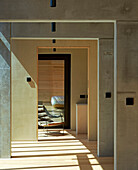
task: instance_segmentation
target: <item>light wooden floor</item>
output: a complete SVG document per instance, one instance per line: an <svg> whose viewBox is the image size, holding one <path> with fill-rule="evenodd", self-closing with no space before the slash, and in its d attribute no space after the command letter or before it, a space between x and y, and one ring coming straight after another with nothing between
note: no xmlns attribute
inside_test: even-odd
<svg viewBox="0 0 138 170"><path fill-rule="evenodd" d="M56 132L48 136L46 136L46 134L43 130L39 130L39 141L37 142L12 142L12 158L10 159L0 159L0 169L5 170L3 169L14 170L45 170L43 169L50 170L113 170L113 158L111 157L102 157L100 158L96 156L96 142L86 140L86 135L80 135L76 137L74 131L69 131L71 130L65 131L64 135L60 134Z"/></svg>

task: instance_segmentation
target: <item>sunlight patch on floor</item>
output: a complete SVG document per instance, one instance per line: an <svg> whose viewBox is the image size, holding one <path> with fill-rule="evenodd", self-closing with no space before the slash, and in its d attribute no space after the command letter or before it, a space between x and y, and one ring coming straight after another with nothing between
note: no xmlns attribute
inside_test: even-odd
<svg viewBox="0 0 138 170"><path fill-rule="evenodd" d="M86 135L80 135L79 139L74 136L66 131L65 130L65 135L59 133L57 137L51 133L47 136L43 130L39 130L39 141L18 141L12 142L12 158L10 159L0 159L0 169L5 170L3 169L12 170L45 170L43 169L50 170L113 170L113 158L104 157L102 158L96 156L96 151L97 149L96 142L92 141L88 141L86 138Z"/></svg>

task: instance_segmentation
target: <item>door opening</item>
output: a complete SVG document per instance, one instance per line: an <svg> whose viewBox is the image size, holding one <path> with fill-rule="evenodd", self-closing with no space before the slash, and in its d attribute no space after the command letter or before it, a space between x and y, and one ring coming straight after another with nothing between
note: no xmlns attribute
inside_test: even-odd
<svg viewBox="0 0 138 170"><path fill-rule="evenodd" d="M38 118L38 128L40 128L43 123L49 124L49 125L53 123L54 122L58 123L60 122L64 122L64 126L67 130L68 129L70 128L70 94L71 66L71 55L69 54L38 54L38 104L39 106L43 106L47 114L43 113L41 113L41 109L39 109ZM46 119L47 121L44 120Z"/></svg>

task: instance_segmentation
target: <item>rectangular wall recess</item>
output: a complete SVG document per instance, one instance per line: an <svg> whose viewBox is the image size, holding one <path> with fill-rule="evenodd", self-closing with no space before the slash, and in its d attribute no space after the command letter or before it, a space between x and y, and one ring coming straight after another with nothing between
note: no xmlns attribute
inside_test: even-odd
<svg viewBox="0 0 138 170"><path fill-rule="evenodd" d="M56 0L50 0L50 7L56 7Z"/></svg>
<svg viewBox="0 0 138 170"><path fill-rule="evenodd" d="M52 43L56 43L56 40L54 39L53 38Z"/></svg>
<svg viewBox="0 0 138 170"><path fill-rule="evenodd" d="M80 95L80 98L88 98L88 95Z"/></svg>
<svg viewBox="0 0 138 170"><path fill-rule="evenodd" d="M53 48L53 52L56 52L56 48Z"/></svg>
<svg viewBox="0 0 138 170"><path fill-rule="evenodd" d="M111 98L111 92L106 92L105 94L105 98Z"/></svg>
<svg viewBox="0 0 138 170"><path fill-rule="evenodd" d="M134 98L130 97L128 98L126 98L126 105L134 105Z"/></svg>
<svg viewBox="0 0 138 170"><path fill-rule="evenodd" d="M27 82L31 82L31 77L27 77Z"/></svg>
<svg viewBox="0 0 138 170"><path fill-rule="evenodd" d="M51 31L54 32L56 31L56 24L57 23L53 22L51 24Z"/></svg>

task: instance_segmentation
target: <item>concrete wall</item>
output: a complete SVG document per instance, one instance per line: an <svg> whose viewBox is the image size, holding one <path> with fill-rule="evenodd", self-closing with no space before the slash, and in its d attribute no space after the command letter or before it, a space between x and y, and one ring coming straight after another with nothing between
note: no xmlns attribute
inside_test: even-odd
<svg viewBox="0 0 138 170"><path fill-rule="evenodd" d="M43 39L47 37L48 38L113 38L114 36L114 30L113 23L107 23L109 22L101 23L94 23L88 22L84 23L80 22L76 23L62 22L63 23L58 22L60 23L56 23L56 32L52 32L51 29L51 23L12 23L11 27L12 27L11 37L16 38L43 38Z"/></svg>
<svg viewBox="0 0 138 170"><path fill-rule="evenodd" d="M33 44L26 41L14 40L11 41L12 46L11 63L11 76L12 96L12 139L13 141L18 140L37 140L37 88L37 49ZM32 78L32 81L29 83L25 80L28 76Z"/></svg>
<svg viewBox="0 0 138 170"><path fill-rule="evenodd" d="M114 40L112 39L100 39L99 42L99 105L98 124L98 156L113 156L114 154ZM110 95L111 92L111 97Z"/></svg>
<svg viewBox="0 0 138 170"><path fill-rule="evenodd" d="M57 0L57 6L52 8L50 6L50 1L48 0L30 0L28 3L28 0L13 0L15 1L7 0L1 0L0 13L0 19L3 20L8 19L6 20L12 21L19 20L21 21L26 20L42 22L42 21L59 20L119 20L117 19L124 20L129 20L133 19L134 20L138 19L137 12L138 1L136 0L130 1L132 0L125 1L115 0L111 1L105 0L85 0L87 1L81 0L75 0L77 1L71 0Z"/></svg>
<svg viewBox="0 0 138 170"><path fill-rule="evenodd" d="M10 158L11 139L10 128L11 123L10 120L10 64L11 66L10 61L10 24L2 23L0 23L0 158Z"/></svg>
<svg viewBox="0 0 138 170"><path fill-rule="evenodd" d="M119 170L121 169L124 170L130 170L128 169L134 170L138 169L138 50L137 46L138 42L138 22L117 22L117 32L118 36L117 47L117 116L116 123L117 121L116 128L116 138L117 140L115 144L116 146L115 159L117 162L117 167L115 167ZM133 98L134 100L134 105L126 105L126 98Z"/></svg>
<svg viewBox="0 0 138 170"><path fill-rule="evenodd" d="M89 49L88 62L88 139L91 140L97 140L97 108L98 110L97 103L98 95L97 91L98 87L97 81L98 83L98 56L98 42L95 42L92 47L91 45Z"/></svg>

